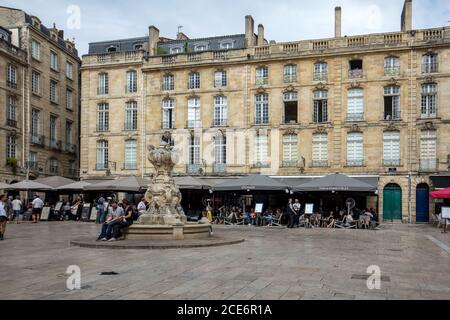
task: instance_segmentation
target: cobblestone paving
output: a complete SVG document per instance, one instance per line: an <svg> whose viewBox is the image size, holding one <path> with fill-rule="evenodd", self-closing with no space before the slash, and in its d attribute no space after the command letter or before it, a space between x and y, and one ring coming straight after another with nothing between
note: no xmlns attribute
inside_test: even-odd
<svg viewBox="0 0 450 320"><path fill-rule="evenodd" d="M245 238L243 243L221 247L207 248L156 250L127 250L89 249L69 246L69 240L84 236L96 237L98 226L76 222L43 222L36 225L30 224L8 225L6 239L0 243L0 299L237 299L241 300L258 299L450 299L450 252L450 235L443 235L437 229L427 225L410 226L406 225L386 225L379 231L354 230L298 229L293 230L219 226L214 228L217 234ZM66 289L66 270L69 265L78 265L81 269L81 290L70 291ZM379 265L382 275L381 289L369 290L366 284L367 266ZM110 271L116 271L119 275L99 275Z"/></svg>

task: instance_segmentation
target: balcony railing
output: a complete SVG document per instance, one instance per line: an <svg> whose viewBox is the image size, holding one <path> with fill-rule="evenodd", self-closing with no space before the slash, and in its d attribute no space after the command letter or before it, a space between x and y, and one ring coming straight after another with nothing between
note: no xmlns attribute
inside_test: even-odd
<svg viewBox="0 0 450 320"><path fill-rule="evenodd" d="M73 144L68 143L66 144L65 145L65 151L69 153L76 154L77 152L77 146Z"/></svg>
<svg viewBox="0 0 450 320"><path fill-rule="evenodd" d="M268 77L257 77L255 83L257 85L267 85L268 83Z"/></svg>
<svg viewBox="0 0 450 320"><path fill-rule="evenodd" d="M213 124L213 126L218 127L223 127L227 126L227 119L214 119Z"/></svg>
<svg viewBox="0 0 450 320"><path fill-rule="evenodd" d="M137 129L137 123L133 122L125 122L124 125L124 130L127 131L136 131Z"/></svg>
<svg viewBox="0 0 450 320"><path fill-rule="evenodd" d="M108 165L107 164L97 163L95 167L95 170L101 170L99 171L106 170L108 169Z"/></svg>
<svg viewBox="0 0 450 320"><path fill-rule="evenodd" d="M254 168L270 168L270 162L255 162L253 165Z"/></svg>
<svg viewBox="0 0 450 320"><path fill-rule="evenodd" d="M438 167L438 159L420 159L420 171L436 171Z"/></svg>
<svg viewBox="0 0 450 320"><path fill-rule="evenodd" d="M283 160L282 162L282 166L286 168L294 168L298 166L298 161L296 160Z"/></svg>
<svg viewBox="0 0 450 320"><path fill-rule="evenodd" d="M399 160L401 159L383 159L383 165L386 166L400 166L401 161Z"/></svg>
<svg viewBox="0 0 450 320"><path fill-rule="evenodd" d="M36 161L27 161L27 163L26 164L29 170L37 171L38 169L38 162Z"/></svg>
<svg viewBox="0 0 450 320"><path fill-rule="evenodd" d="M17 84L18 83L7 80L7 85L8 87L13 89L17 89Z"/></svg>
<svg viewBox="0 0 450 320"><path fill-rule="evenodd" d="M364 161L362 160L347 160L347 166L352 167L362 167L364 163Z"/></svg>
<svg viewBox="0 0 450 320"><path fill-rule="evenodd" d="M162 129L174 129L175 127L175 121L162 121Z"/></svg>
<svg viewBox="0 0 450 320"><path fill-rule="evenodd" d="M161 57L161 62L164 64L172 64L176 62L177 58L176 54L171 56L165 56Z"/></svg>
<svg viewBox="0 0 450 320"><path fill-rule="evenodd" d="M287 83L292 83L297 81L297 76L295 75L284 75L284 82Z"/></svg>
<svg viewBox="0 0 450 320"><path fill-rule="evenodd" d="M363 77L363 70L361 69L352 69L354 70L349 70L349 79L359 79Z"/></svg>
<svg viewBox="0 0 450 320"><path fill-rule="evenodd" d="M187 56L187 60L190 62L196 62L201 60L201 54L197 54L195 53L193 54L188 54Z"/></svg>
<svg viewBox="0 0 450 320"><path fill-rule="evenodd" d="M426 74L433 73L437 73L438 71L438 63L436 62L434 63L428 63L422 64L422 73Z"/></svg>
<svg viewBox="0 0 450 320"><path fill-rule="evenodd" d="M216 60L224 60L228 59L229 55L228 51L218 51L213 53L213 59Z"/></svg>
<svg viewBox="0 0 450 320"><path fill-rule="evenodd" d="M347 121L351 122L354 121L363 121L364 119L364 113L350 113L352 114L347 114Z"/></svg>
<svg viewBox="0 0 450 320"><path fill-rule="evenodd" d="M226 173L226 168L227 168L226 164L222 163L214 163L213 166L213 173Z"/></svg>
<svg viewBox="0 0 450 320"><path fill-rule="evenodd" d="M50 140L49 145L51 149L60 150L61 148L61 141L59 140Z"/></svg>
<svg viewBox="0 0 450 320"><path fill-rule="evenodd" d="M326 160L312 160L311 167L328 167L328 161Z"/></svg>
<svg viewBox="0 0 450 320"><path fill-rule="evenodd" d="M201 164L187 164L187 172L188 174L192 174L196 175L197 174L201 174L201 170L202 166Z"/></svg>
<svg viewBox="0 0 450 320"><path fill-rule="evenodd" d="M97 90L97 95L107 95L109 91L109 88L107 87L98 87Z"/></svg>
<svg viewBox="0 0 450 320"><path fill-rule="evenodd" d="M7 126L16 128L17 126L17 121L12 119L8 119L7 118L6 123Z"/></svg>
<svg viewBox="0 0 450 320"><path fill-rule="evenodd" d="M202 126L202 124L200 120L187 120L186 127L189 128L201 128Z"/></svg>
<svg viewBox="0 0 450 320"><path fill-rule="evenodd" d="M137 163L124 163L122 170L137 170Z"/></svg>
<svg viewBox="0 0 450 320"><path fill-rule="evenodd" d="M400 67L385 67L385 76L399 76L400 74Z"/></svg>
<svg viewBox="0 0 450 320"><path fill-rule="evenodd" d="M45 141L45 137L42 135L31 135L31 143L37 145L44 146Z"/></svg>
<svg viewBox="0 0 450 320"><path fill-rule="evenodd" d="M313 75L313 80L316 81L327 81L328 79L328 73L326 72L315 72Z"/></svg>

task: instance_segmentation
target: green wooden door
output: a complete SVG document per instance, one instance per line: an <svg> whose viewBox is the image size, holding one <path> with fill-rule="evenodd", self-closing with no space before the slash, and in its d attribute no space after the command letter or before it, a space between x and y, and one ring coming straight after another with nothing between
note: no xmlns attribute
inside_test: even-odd
<svg viewBox="0 0 450 320"><path fill-rule="evenodd" d="M402 220L402 192L400 186L394 184L390 184L385 187L383 194L383 214L384 220L391 220L389 221L398 220Z"/></svg>

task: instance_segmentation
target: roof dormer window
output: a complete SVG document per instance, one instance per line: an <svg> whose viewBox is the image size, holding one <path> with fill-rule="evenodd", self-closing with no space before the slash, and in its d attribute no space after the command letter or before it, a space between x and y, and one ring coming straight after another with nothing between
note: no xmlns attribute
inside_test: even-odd
<svg viewBox="0 0 450 320"><path fill-rule="evenodd" d="M115 46L111 46L107 48L107 52L110 53L117 52L117 47Z"/></svg>

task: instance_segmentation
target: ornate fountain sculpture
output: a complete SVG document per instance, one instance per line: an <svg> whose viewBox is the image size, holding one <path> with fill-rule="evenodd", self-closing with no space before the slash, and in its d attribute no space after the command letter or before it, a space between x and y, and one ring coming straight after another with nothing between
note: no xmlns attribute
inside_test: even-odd
<svg viewBox="0 0 450 320"><path fill-rule="evenodd" d="M172 176L173 168L178 161L178 157L172 146L168 143L170 136L165 135L159 147L151 145L148 148L149 153L148 158L155 168L156 172L146 193L145 197L149 204L149 210L139 218L139 223L143 225L159 225L180 226L185 224L187 219L180 204L182 197L181 193Z"/></svg>

